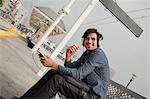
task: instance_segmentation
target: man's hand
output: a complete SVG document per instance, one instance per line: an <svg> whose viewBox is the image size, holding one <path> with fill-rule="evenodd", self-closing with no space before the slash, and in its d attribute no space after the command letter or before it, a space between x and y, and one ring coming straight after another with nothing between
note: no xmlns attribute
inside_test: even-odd
<svg viewBox="0 0 150 99"><path fill-rule="evenodd" d="M76 45L71 45L73 46L69 46L66 51L66 61L70 61L72 54L73 56L78 49L80 47Z"/></svg>
<svg viewBox="0 0 150 99"><path fill-rule="evenodd" d="M42 64L46 67L50 67L56 69L58 68L58 64L53 60L49 57L45 55L42 56L44 57L40 57L40 60Z"/></svg>

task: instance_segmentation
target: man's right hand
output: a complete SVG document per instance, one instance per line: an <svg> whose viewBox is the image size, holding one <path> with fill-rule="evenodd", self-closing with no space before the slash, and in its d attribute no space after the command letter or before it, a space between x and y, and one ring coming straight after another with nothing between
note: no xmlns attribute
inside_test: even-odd
<svg viewBox="0 0 150 99"><path fill-rule="evenodd" d="M66 51L66 61L70 61L71 60L71 56L74 55L77 50L78 50L79 46L75 45L71 45L73 46L69 46Z"/></svg>

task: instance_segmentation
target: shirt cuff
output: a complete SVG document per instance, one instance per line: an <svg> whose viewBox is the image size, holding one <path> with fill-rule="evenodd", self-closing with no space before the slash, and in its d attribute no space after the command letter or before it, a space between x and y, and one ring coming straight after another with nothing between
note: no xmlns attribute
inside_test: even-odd
<svg viewBox="0 0 150 99"><path fill-rule="evenodd" d="M64 71L64 66L59 65L57 69L57 71L61 72Z"/></svg>

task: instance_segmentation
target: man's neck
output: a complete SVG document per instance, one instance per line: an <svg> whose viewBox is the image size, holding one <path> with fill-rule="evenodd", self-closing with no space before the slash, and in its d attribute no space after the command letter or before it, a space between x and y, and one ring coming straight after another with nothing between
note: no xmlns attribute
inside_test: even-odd
<svg viewBox="0 0 150 99"><path fill-rule="evenodd" d="M87 54L89 54L96 49L96 48L92 50L86 50Z"/></svg>

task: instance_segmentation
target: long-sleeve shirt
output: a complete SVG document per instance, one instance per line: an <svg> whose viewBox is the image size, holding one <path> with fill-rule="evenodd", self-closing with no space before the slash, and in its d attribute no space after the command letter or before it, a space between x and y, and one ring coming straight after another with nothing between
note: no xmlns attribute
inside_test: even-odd
<svg viewBox="0 0 150 99"><path fill-rule="evenodd" d="M89 86L92 91L93 92L97 95L101 97L104 97L106 94L109 83L110 78L109 77L109 66L107 58L105 54L101 48L97 48L94 50L90 51L90 52L88 55L86 51L85 51L80 58L76 61L72 63L70 62L72 61L65 62L65 68L64 66L60 66L58 67L58 71L64 74L69 75L75 78L76 79L82 80L84 82Z"/></svg>

